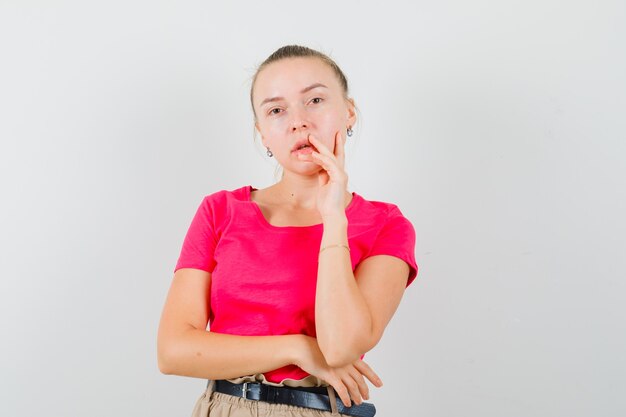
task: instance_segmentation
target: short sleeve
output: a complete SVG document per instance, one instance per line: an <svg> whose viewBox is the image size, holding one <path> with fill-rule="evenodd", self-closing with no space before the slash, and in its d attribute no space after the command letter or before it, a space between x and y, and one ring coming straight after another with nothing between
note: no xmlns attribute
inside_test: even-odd
<svg viewBox="0 0 626 417"><path fill-rule="evenodd" d="M209 272L213 272L216 264L214 257L214 253L217 241L214 225L214 218L210 203L209 197L205 197L198 208L192 220L184 239L182 247L174 272L182 268L191 268L200 269Z"/></svg>
<svg viewBox="0 0 626 417"><path fill-rule="evenodd" d="M397 257L403 260L408 264L410 269L407 283L407 287L411 284L416 277L418 269L415 258L415 249L416 237L414 228L410 221L406 218L396 206L393 206L389 212L385 223L378 234L374 243L367 256L382 255L389 255Z"/></svg>

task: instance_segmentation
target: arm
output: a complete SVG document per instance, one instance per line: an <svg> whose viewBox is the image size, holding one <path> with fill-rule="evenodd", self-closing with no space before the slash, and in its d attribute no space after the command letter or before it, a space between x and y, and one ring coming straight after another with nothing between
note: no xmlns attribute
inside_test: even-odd
<svg viewBox="0 0 626 417"><path fill-rule="evenodd" d="M386 326L397 308L407 284L409 265L398 257L380 254L375 254L362 261L353 274L349 252L343 247L332 247L319 253L315 308L316 334L319 346L328 364L337 367L345 365L358 359L377 344ZM347 175L344 170L345 153L344 148L345 143L340 132L336 132L333 152L313 135L309 135L309 139L319 152L313 151L309 156L299 155L299 159L315 161L323 168L318 177L320 186L317 198L317 206L322 216L324 230L320 246L348 244L347 233L348 222L345 212L345 205L340 195L346 193Z"/></svg>
<svg viewBox="0 0 626 417"><path fill-rule="evenodd" d="M158 330L157 351L159 369L162 373L210 379L228 379L251 374L273 370L296 362L298 353L303 341L301 335L267 336L241 336L213 333L206 330L210 309L209 297L211 276L209 272L196 269L182 268L175 273L162 314Z"/></svg>
<svg viewBox="0 0 626 417"><path fill-rule="evenodd" d="M408 265L400 259L392 256L380 255L370 257L361 262L353 274L349 252L343 247L333 247L323 251L319 255L315 316L317 337L320 348L330 366L341 366L354 361L370 350L379 342L385 328L397 309L405 289L409 271ZM347 220L344 215L325 220L321 246L337 244L347 244Z"/></svg>

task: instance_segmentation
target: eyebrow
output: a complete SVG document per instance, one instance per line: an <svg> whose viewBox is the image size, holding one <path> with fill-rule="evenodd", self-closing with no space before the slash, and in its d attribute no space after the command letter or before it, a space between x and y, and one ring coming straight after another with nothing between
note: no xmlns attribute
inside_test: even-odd
<svg viewBox="0 0 626 417"><path fill-rule="evenodd" d="M327 86L321 83L314 83L300 91L301 95L315 88L321 87L325 88L329 88ZM273 97L271 98L267 98L260 103L259 107L261 107L265 104L271 102L279 101L285 99L282 97Z"/></svg>

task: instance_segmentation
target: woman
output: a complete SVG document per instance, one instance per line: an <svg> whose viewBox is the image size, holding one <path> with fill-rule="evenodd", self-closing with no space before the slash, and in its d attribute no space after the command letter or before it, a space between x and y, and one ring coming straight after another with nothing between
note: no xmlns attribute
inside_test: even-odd
<svg viewBox="0 0 626 417"><path fill-rule="evenodd" d="M163 373L209 379L208 387L195 404L193 416L252 416L261 413L293 416L352 415L369 416L376 412L372 404L362 402L370 397L366 379L379 388L383 382L361 358L378 343L404 292L418 272L414 257L415 235L413 227L394 204L368 200L347 189L348 177L344 169L344 144L356 121L354 101L349 97L346 78L335 62L320 52L293 44L276 50L258 69L252 81L251 100L256 126L269 157L274 157L284 170L280 181L262 190L247 186L232 191L224 190L206 196L198 208L184 240L160 322L158 338L158 364Z"/></svg>

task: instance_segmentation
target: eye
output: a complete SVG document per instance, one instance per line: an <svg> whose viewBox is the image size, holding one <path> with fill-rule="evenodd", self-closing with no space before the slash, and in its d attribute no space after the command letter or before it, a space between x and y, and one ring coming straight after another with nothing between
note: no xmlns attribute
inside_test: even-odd
<svg viewBox="0 0 626 417"><path fill-rule="evenodd" d="M281 110L280 108L273 108L269 110L268 114L273 115L279 114Z"/></svg>
<svg viewBox="0 0 626 417"><path fill-rule="evenodd" d="M323 99L319 97L316 97L311 100L312 103L317 104L321 103Z"/></svg>

